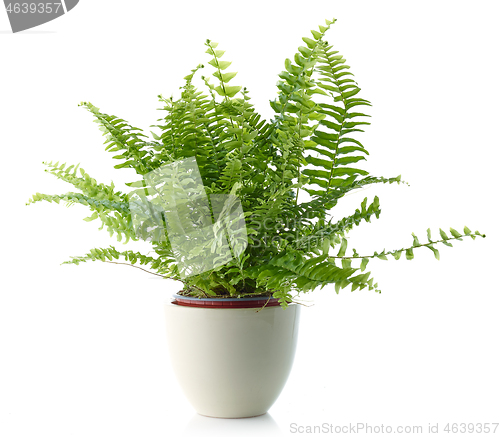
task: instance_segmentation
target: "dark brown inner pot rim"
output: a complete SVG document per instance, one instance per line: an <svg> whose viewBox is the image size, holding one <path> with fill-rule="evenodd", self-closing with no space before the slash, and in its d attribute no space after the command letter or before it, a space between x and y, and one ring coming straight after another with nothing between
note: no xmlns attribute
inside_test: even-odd
<svg viewBox="0 0 500 437"><path fill-rule="evenodd" d="M225 298L199 298L174 294L172 303L181 306L201 307L220 308L256 308L266 306L279 306L279 299L275 298L263 297Z"/></svg>

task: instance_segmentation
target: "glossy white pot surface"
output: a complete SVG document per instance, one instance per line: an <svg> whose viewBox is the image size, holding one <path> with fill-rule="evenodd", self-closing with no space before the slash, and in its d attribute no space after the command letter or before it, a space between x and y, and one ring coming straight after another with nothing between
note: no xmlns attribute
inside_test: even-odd
<svg viewBox="0 0 500 437"><path fill-rule="evenodd" d="M284 311L280 306L266 307L259 311L255 308L206 308L190 307L167 303L165 306L168 344L172 364L178 380L186 396L198 413L207 416L225 418L240 418L264 415L276 400L283 389L292 367L296 346L298 332L300 309L299 305L291 304Z"/></svg>

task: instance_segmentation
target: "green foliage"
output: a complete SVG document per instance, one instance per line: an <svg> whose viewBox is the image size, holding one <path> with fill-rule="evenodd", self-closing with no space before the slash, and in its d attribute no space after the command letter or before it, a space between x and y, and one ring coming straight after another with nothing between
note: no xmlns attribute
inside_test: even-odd
<svg viewBox="0 0 500 437"><path fill-rule="evenodd" d="M134 266L142 266L162 276L183 282L185 293L200 297L264 295L278 297L285 308L295 295L333 284L337 293L344 288L380 291L366 267L371 259L414 259L414 250L425 246L439 259L438 245L452 246L452 242L483 235L465 227L463 233L450 229L450 235L439 229L440 239L434 240L429 229L426 242L422 244L414 233L412 245L401 249L361 255L354 249L348 253L348 233L355 227L379 217L381 211L378 196L369 203L366 197L351 215L333 221L331 211L345 195L368 185L382 183L403 183L400 176L388 178L370 175L367 170L360 167L369 154L359 138L370 117L361 110L372 105L360 96L360 89L343 56L323 38L334 22L326 20L326 25L312 31L312 38L305 37L295 56L285 60L285 70L279 74L277 97L269 103L275 112L273 120L265 121L254 109L247 89L233 83L237 73L228 70L231 62L222 59L226 53L208 39L205 44L215 80L201 75L206 91L199 91L192 82L204 65L199 65L187 75L178 99L159 97L164 115L153 127L152 139L121 118L103 113L91 103L82 103L93 115L105 137L106 150L114 153L113 158L121 161L115 168L132 168L139 178L126 185L139 191L145 189L144 175L166 164L195 156L207 194L237 194L241 201L247 226L248 245L245 251L228 263L204 273L182 279L178 271L176 257L168 237L152 242L154 257L131 251L119 251L113 247L92 250L87 254L67 262L74 264L89 261L117 262L120 258ZM86 205L93 214L85 220L100 219L110 234L125 242L138 239L132 226L130 195L115 190L113 185L100 184L78 167L47 163L49 172L79 190L60 195L35 194L29 203L41 201Z"/></svg>

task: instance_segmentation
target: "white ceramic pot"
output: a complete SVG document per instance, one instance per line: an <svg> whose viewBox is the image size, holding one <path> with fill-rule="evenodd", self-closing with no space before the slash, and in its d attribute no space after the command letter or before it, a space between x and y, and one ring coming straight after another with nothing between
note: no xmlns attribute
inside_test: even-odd
<svg viewBox="0 0 500 437"><path fill-rule="evenodd" d="M291 303L284 311L280 306L266 307L257 312L258 308L202 308L177 305L169 302L165 306L168 344L172 364L178 380L187 398L200 415L223 418L240 418L258 416L266 413L279 396L288 378L294 358L298 333L300 306Z"/></svg>

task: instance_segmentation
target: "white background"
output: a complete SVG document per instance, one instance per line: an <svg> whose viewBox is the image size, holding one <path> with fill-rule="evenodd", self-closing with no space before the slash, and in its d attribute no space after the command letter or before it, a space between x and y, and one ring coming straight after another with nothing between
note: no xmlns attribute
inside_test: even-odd
<svg viewBox="0 0 500 437"><path fill-rule="evenodd" d="M84 0L66 16L22 34L11 34L6 13L0 10L0 113L2 164L0 338L0 435L4 437L30 436L105 436L290 435L290 424L307 425L363 423L374 425L419 425L500 421L500 316L498 200L499 3L495 1L350 1L316 1L188 2ZM120 246L95 224L82 221L89 214L85 207L39 203L28 207L24 204L33 193L63 193L73 188L45 173L42 160L78 163L98 181L120 185L134 179L133 171L112 169L115 162L103 148L101 135L90 114L76 104L88 100L106 112L118 115L145 130L159 118L157 94L175 94L192 67L209 60L203 45L206 37L218 42L239 74L232 83L248 87L258 110L270 117L269 99L275 98L277 76L309 31L333 16L338 19L327 38L347 59L362 89L361 96L373 102L371 123L362 141L371 153L366 168L376 175L393 176L401 174L412 186L374 186L343 201L337 214L352 212L365 196L380 195L382 210L380 220L359 226L351 234L352 245L361 253L410 245L414 231L424 240L426 227L463 229L463 224L487 234L487 239L457 243L453 249L444 247L439 263L428 249L419 249L413 261L375 261L369 265L382 290L382 295L367 291L335 293L333 286L303 297L310 307L303 309L299 342L294 368L284 392L268 414L257 419L235 420L209 419L197 416L180 391L169 363L164 328L163 304L180 286L124 266L95 263L77 266L59 265L71 256L84 254L92 247ZM200 363L200 372L211 373L210 363Z"/></svg>

